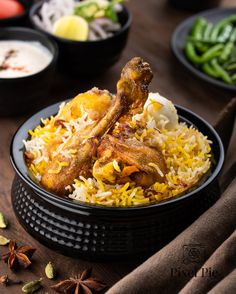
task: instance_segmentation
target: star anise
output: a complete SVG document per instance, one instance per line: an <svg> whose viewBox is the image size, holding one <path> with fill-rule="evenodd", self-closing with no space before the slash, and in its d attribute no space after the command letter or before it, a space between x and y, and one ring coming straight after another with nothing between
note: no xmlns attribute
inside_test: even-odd
<svg viewBox="0 0 236 294"><path fill-rule="evenodd" d="M103 282L91 277L92 269L87 269L79 276L74 278L70 278L66 280L62 281L55 285L51 286L52 289L59 293L70 294L88 294L97 293L103 290L106 286L107 285Z"/></svg>
<svg viewBox="0 0 236 294"><path fill-rule="evenodd" d="M25 245L18 248L16 242L11 240L9 244L9 252L3 255L2 258L5 262L7 262L11 270L17 268L17 266L20 266L24 268L27 268L31 263L30 259L36 250L36 249L28 245Z"/></svg>

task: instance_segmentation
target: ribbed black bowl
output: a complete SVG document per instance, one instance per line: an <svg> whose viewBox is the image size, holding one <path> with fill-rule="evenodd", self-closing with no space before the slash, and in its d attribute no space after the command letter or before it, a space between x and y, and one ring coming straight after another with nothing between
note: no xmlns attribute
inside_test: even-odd
<svg viewBox="0 0 236 294"><path fill-rule="evenodd" d="M54 249L68 255L92 259L108 259L147 256L168 242L213 204L220 195L217 180L217 176L221 170L224 159L224 152L221 140L215 130L204 120L192 112L182 107L176 106L181 120L194 125L213 142L212 147L214 162L211 175L195 189L183 196L163 203L146 206L129 208L112 208L86 204L63 198L48 192L30 179L23 157L24 148L22 140L28 138L28 130L33 128L40 123L40 119L54 114L58 111L59 102L37 113L25 122L17 131L12 141L11 148L11 161L16 173L12 186L12 202L15 213L23 227L33 236L41 242Z"/></svg>

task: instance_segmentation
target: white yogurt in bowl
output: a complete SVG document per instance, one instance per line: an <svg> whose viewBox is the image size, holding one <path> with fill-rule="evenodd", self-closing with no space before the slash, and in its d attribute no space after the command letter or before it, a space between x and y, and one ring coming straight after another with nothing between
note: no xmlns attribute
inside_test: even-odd
<svg viewBox="0 0 236 294"><path fill-rule="evenodd" d="M44 46L40 42L32 41L2 40L0 43L0 78L17 78L29 76L37 73L41 71L49 65L53 58L52 53Z"/></svg>

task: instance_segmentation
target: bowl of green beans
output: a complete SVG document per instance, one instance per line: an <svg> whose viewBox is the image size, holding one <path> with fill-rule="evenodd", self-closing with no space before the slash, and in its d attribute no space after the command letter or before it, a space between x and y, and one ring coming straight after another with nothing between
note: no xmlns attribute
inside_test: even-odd
<svg viewBox="0 0 236 294"><path fill-rule="evenodd" d="M183 22L178 26L173 34L171 42L172 50L179 61L188 69L193 73L202 79L215 85L230 90L236 90L236 8L221 8L217 9L213 9L194 15Z"/></svg>

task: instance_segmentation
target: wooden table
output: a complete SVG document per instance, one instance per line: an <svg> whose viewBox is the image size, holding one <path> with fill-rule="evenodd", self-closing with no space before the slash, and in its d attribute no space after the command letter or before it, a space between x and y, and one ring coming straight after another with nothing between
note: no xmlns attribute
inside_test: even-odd
<svg viewBox="0 0 236 294"><path fill-rule="evenodd" d="M151 90L159 92L176 103L185 106L199 114L213 124L216 120L219 112L231 98L233 94L206 84L185 70L174 58L170 49L170 41L171 35L177 25L191 14L186 12L176 10L168 5L166 0L130 0L128 5L133 14L133 23L128 44L120 61L106 73L97 77L82 79L78 77L68 77L58 74L47 103L50 103L72 97L76 94L92 87L96 86L114 91L116 82L119 77L120 70L131 57L140 56L151 64L154 74ZM4 235L11 239L16 240L19 244L26 243L31 245L37 249L33 259L33 264L29 269L20 271L15 274L8 270L4 263L0 261L0 275L8 273L10 277L27 281L44 277L44 268L48 261L53 261L59 272L58 280L80 273L84 268L92 266L94 275L102 279L110 286L138 265L141 261L134 261L98 263L92 263L80 259L76 260L59 254L42 245L25 232L16 219L12 209L10 196L11 186L14 174L9 161L9 148L12 136L20 124L26 117L17 118L0 118L0 211L4 212L10 224L7 230L0 230L0 234ZM0 285L0 293L22 293L20 286L13 286L6 288ZM54 283L44 278L44 288L37 293L53 292L48 287ZM222 1L222 6L230 6L232 1ZM0 247L0 254L6 252L7 248Z"/></svg>

